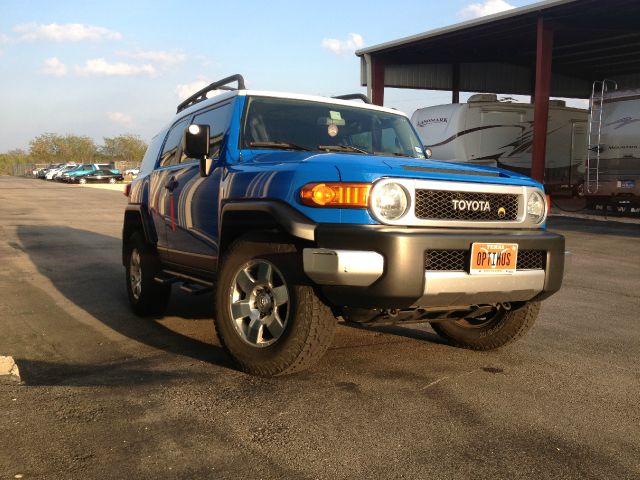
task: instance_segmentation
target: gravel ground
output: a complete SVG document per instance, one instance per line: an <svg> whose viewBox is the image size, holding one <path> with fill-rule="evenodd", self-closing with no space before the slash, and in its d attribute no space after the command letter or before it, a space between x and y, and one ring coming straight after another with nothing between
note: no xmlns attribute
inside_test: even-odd
<svg viewBox="0 0 640 480"><path fill-rule="evenodd" d="M87 479L304 478L315 479L372 478L458 479L471 478L539 479L640 479L640 326L638 321L640 305L640 225L565 217L552 217L549 228L565 235L574 260L561 291L543 304L540 318L527 337L505 349L484 354L456 349L440 341L428 326L359 329L339 324L334 344L322 361L308 372L278 379L254 378L238 372L220 347L211 327L212 296L189 297L176 292L163 319L142 320L132 315L127 307L119 240L125 197L118 192L0 176L0 356L14 356L23 382L0 384L0 478Z"/></svg>

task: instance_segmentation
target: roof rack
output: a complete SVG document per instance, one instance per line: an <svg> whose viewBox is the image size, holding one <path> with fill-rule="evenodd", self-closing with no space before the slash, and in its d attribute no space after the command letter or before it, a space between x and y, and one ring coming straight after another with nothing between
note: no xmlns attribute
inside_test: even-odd
<svg viewBox="0 0 640 480"><path fill-rule="evenodd" d="M368 96L365 95L361 93L355 93L353 94L348 94L337 96L332 97L332 98L345 100L357 100L357 99L361 100L365 103L370 104L372 103Z"/></svg>
<svg viewBox="0 0 640 480"><path fill-rule="evenodd" d="M192 105L193 105L207 99L206 94L211 91L218 90L241 90L245 89L245 85L244 78L239 74L235 74L210 84L189 97L177 106L177 113L178 113ZM238 85L236 89L227 85L233 82L236 81Z"/></svg>

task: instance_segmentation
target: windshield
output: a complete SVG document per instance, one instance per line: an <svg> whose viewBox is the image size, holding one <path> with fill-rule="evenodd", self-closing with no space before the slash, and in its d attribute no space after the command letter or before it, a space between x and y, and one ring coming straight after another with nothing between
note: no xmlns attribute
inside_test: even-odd
<svg viewBox="0 0 640 480"><path fill-rule="evenodd" d="M242 137L242 148L268 148L322 151L335 151L359 154L365 153L402 156L417 158L425 158L422 144L405 116L363 108L301 100L260 97L248 97Z"/></svg>

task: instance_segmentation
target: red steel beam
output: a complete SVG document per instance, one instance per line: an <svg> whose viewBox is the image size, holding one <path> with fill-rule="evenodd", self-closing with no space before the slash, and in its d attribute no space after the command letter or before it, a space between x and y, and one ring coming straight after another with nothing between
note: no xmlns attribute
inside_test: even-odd
<svg viewBox="0 0 640 480"><path fill-rule="evenodd" d="M544 18L539 16L537 23L536 74L535 78L534 109L533 143L531 176L537 181L544 182L545 164L545 158L547 135L551 75L553 40L553 30L549 25L545 25Z"/></svg>
<svg viewBox="0 0 640 480"><path fill-rule="evenodd" d="M372 96L371 100L373 104L383 106L384 100L384 76L385 68L384 61L378 57L373 56L371 57L372 69Z"/></svg>

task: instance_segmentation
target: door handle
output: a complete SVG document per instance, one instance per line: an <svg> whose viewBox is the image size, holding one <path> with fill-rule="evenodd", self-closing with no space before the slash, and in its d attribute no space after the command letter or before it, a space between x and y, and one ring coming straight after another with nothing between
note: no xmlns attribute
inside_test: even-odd
<svg viewBox="0 0 640 480"><path fill-rule="evenodd" d="M172 176L165 184L164 187L171 192L178 186L178 182L175 177L176 176Z"/></svg>

